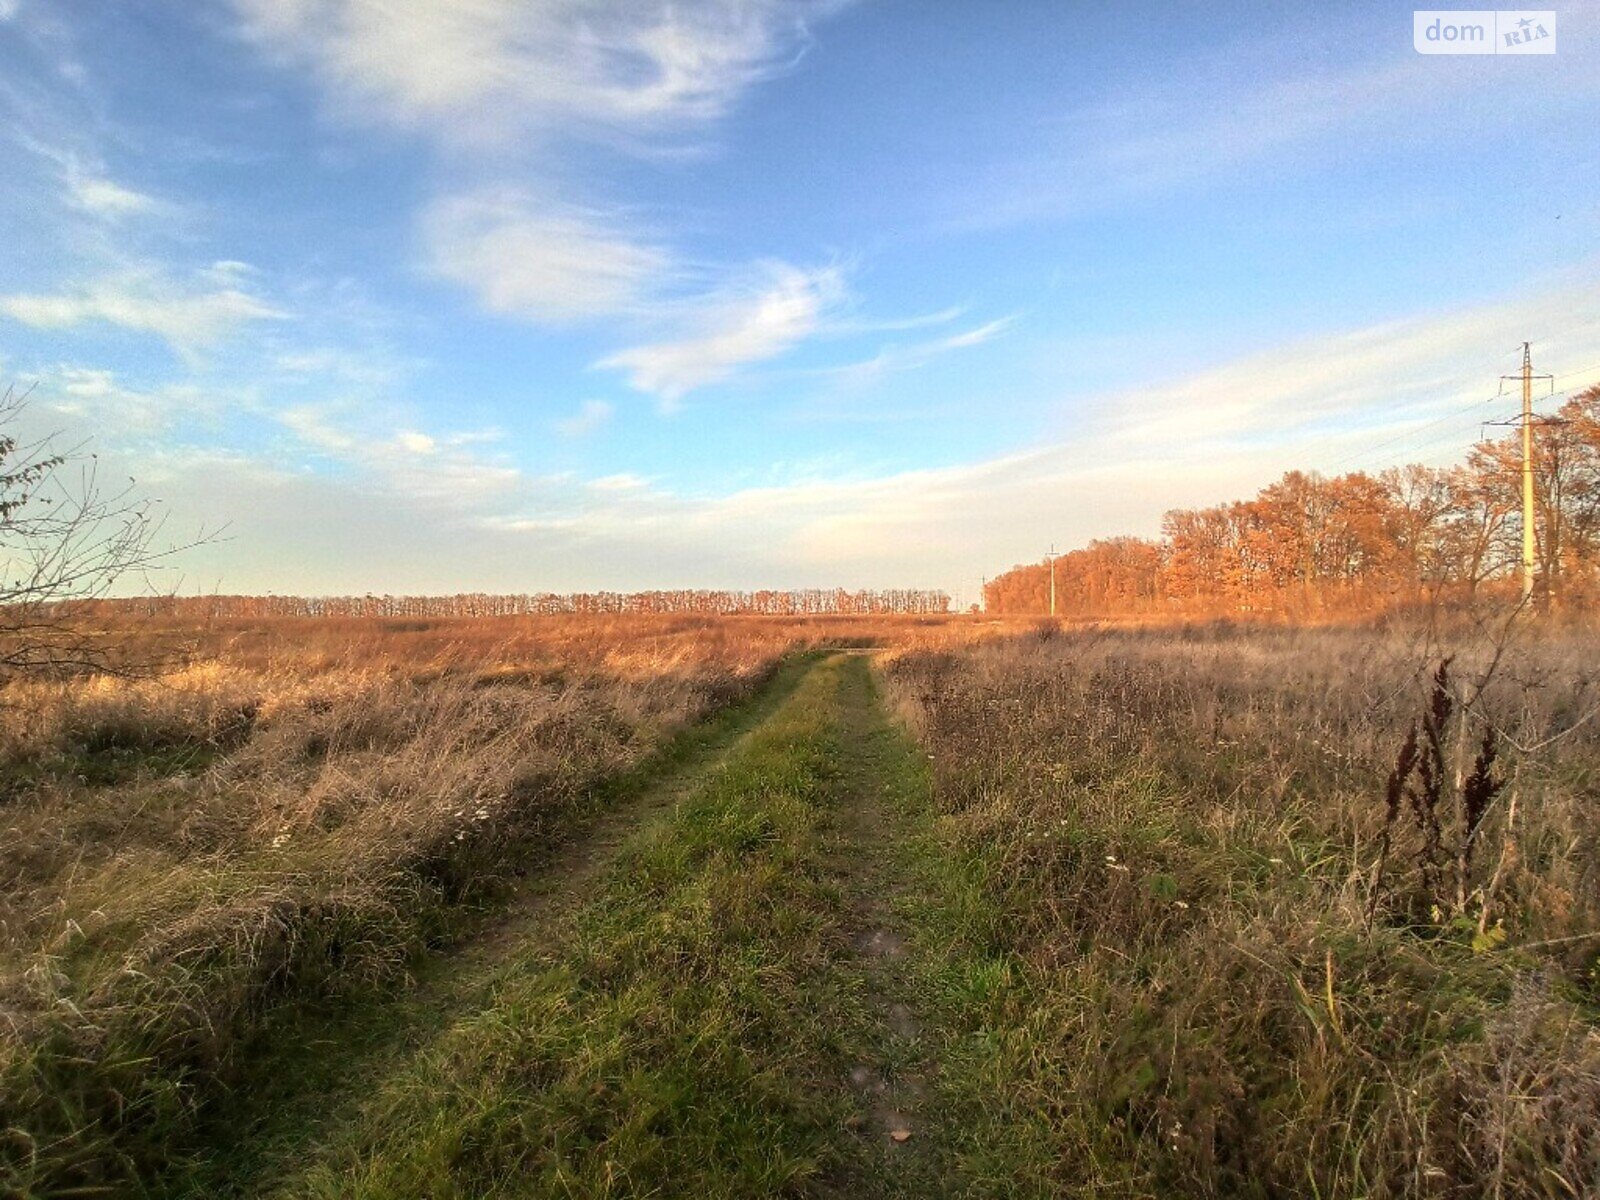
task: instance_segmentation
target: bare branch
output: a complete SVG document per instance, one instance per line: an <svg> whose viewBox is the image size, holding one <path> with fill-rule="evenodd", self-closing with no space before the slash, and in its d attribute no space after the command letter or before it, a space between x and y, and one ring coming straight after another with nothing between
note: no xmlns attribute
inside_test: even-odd
<svg viewBox="0 0 1600 1200"><path fill-rule="evenodd" d="M170 569L175 555L211 539L204 532L181 544L159 544L165 518L154 501L139 496L134 481L110 486L102 479L102 464L84 443L61 450L52 436L25 444L13 431L31 393L9 387L0 398L0 682L24 674L145 673L171 661L176 648L123 623L109 630L87 610L92 603L130 589L149 592L153 580Z"/></svg>

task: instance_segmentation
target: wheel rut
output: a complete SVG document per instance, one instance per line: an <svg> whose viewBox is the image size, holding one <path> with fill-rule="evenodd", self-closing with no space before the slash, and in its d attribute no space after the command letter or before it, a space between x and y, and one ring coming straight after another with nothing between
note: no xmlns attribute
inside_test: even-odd
<svg viewBox="0 0 1600 1200"><path fill-rule="evenodd" d="M868 659L850 660L842 675L840 701L840 770L848 785L843 789L834 867L849 904L851 943L862 982L861 1060L850 1067L848 1079L861 1108L853 1122L857 1135L865 1140L872 1180L854 1181L838 1190L840 1195L935 1196L947 1194L940 1121L933 1086L938 1064L926 1028L910 960L918 952L916 924L907 911L911 886L897 866L896 850L910 834L905 816L888 797L887 758L893 733L877 695Z"/></svg>

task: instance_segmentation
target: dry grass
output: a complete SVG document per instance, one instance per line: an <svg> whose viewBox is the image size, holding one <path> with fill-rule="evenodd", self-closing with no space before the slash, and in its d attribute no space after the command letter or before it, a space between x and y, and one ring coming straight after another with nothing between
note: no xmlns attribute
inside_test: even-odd
<svg viewBox="0 0 1600 1200"><path fill-rule="evenodd" d="M1600 728L1577 722L1596 705L1600 657L1592 640L1545 638L1510 647L1473 711L1503 733L1509 784L1485 817L1474 885L1459 908L1439 904L1417 917L1412 874L1374 898L1374 870L1385 823L1385 778L1431 679L1440 647L1396 632L1223 630L1058 634L1048 628L954 653L907 651L886 667L901 710L934 755L937 809L952 879L975 884L991 915L956 933L994 955L996 985L985 989L967 1054L948 1066L945 1099L974 1132L973 1146L1009 1146L1005 1172L1025 1194L1428 1196L1580 1196L1600 1191L1600 1041L1588 1017L1600 995L1600 849L1592 833ZM1465 697L1495 648L1465 635L1452 646ZM995 1091L1013 1099L1006 1124L994 1126Z"/></svg>

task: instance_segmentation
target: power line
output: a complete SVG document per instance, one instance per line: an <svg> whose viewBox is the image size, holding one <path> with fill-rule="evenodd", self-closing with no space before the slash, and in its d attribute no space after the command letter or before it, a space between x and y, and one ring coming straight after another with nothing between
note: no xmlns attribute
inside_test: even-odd
<svg viewBox="0 0 1600 1200"><path fill-rule="evenodd" d="M1464 430L1448 435L1444 435L1421 443L1411 448L1407 453L1410 458L1425 456L1431 453L1451 448L1460 449L1462 436L1468 431ZM1390 465L1396 466L1405 464L1395 463Z"/></svg>
<svg viewBox="0 0 1600 1200"><path fill-rule="evenodd" d="M1408 460L1455 445L1462 450L1471 450L1471 445L1461 446L1462 441L1470 440L1473 445L1492 439L1485 429L1494 426L1520 426L1520 416L1497 421L1481 415L1460 428L1416 442L1409 443L1402 452L1393 456L1374 469L1403 465ZM1534 424L1545 424L1557 420L1535 411ZM1565 393L1557 393L1552 397L1544 396L1543 400L1562 399ZM1478 431L1473 434L1472 425L1478 426Z"/></svg>
<svg viewBox="0 0 1600 1200"><path fill-rule="evenodd" d="M1330 463L1327 469L1336 470L1388 447L1407 442L1414 437L1478 409L1503 397L1503 389L1494 395L1412 427L1397 435L1364 447ZM1600 372L1600 362L1555 376L1542 375L1537 377L1551 382L1552 391L1541 400L1569 398L1577 391L1589 385L1555 390L1553 385L1560 381L1594 373ZM1509 380L1520 380L1520 374L1502 377ZM1521 353L1520 347L1507 353ZM1435 440L1424 445L1437 444Z"/></svg>
<svg viewBox="0 0 1600 1200"><path fill-rule="evenodd" d="M1486 405L1505 397L1500 393L1415 426L1399 434L1355 451L1331 462L1325 469L1329 471L1337 471L1359 459L1371 462L1373 454L1388 447L1407 444L1397 455L1389 456L1376 469L1401 464L1405 456L1442 445L1446 439L1442 437L1429 438L1421 442L1412 442L1416 437L1442 425L1479 411ZM1543 402L1568 399L1583 388L1573 387L1556 391L1538 399ZM1480 418L1470 423L1481 427L1493 423L1486 418ZM1559 378L1569 378L1573 374L1584 374L1581 370ZM1459 434L1466 434L1468 429L1464 426ZM1474 441L1484 440L1481 434ZM1519 374L1510 378L1521 380ZM1535 421L1542 419L1536 414Z"/></svg>
<svg viewBox="0 0 1600 1200"><path fill-rule="evenodd" d="M1571 378L1575 376L1588 374L1592 372L1600 372L1600 363L1596 363L1588 367L1569 372L1552 377L1556 380Z"/></svg>
<svg viewBox="0 0 1600 1200"><path fill-rule="evenodd" d="M1493 398L1485 401L1475 401L1467 406L1414 427L1384 441L1365 447L1330 464L1330 469L1335 469L1369 455L1375 451L1407 441L1418 434L1479 409L1486 403L1492 402Z"/></svg>

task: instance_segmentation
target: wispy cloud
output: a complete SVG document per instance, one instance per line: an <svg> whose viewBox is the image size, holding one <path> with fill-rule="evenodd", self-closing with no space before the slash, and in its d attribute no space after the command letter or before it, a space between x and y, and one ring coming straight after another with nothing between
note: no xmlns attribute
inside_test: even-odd
<svg viewBox="0 0 1600 1200"><path fill-rule="evenodd" d="M53 127L49 133L33 128L37 125L54 126L55 122L38 111L25 108L11 119L16 123L10 134L20 147L48 163L58 183L67 207L97 220L117 221L134 216L172 213L173 207L159 199L115 180L100 157L90 149L81 134L74 136ZM62 144L63 136L75 144Z"/></svg>
<svg viewBox="0 0 1600 1200"><path fill-rule="evenodd" d="M98 218L115 220L135 215L154 213L161 209L161 203L152 196L123 186L107 178L76 174L68 177L68 201L75 208Z"/></svg>
<svg viewBox="0 0 1600 1200"><path fill-rule="evenodd" d="M463 0L451 4L390 3L385 0L235 0L250 36L284 56L310 64L342 103L363 118L434 131L457 141L464 136L500 141L516 135L583 132L631 137L708 121L722 115L743 91L790 63L806 42L808 22L839 4L786 0L706 0L690 5L661 0L601 0L530 3L520 0Z"/></svg>
<svg viewBox="0 0 1600 1200"><path fill-rule="evenodd" d="M631 387L656 397L664 411L673 411L690 391L727 378L739 367L779 356L816 331L830 307L840 301L844 293L843 275L837 266L808 270L781 263L766 264L757 280L697 304L686 320L683 336L629 348L601 360L597 367L626 371Z"/></svg>
<svg viewBox="0 0 1600 1200"><path fill-rule="evenodd" d="M248 322L285 319L289 315L243 287L242 273L225 263L182 279L152 268L126 272L55 293L17 293L0 296L0 314L34 328L61 329L97 322L161 337L180 355L189 356L217 342Z"/></svg>
<svg viewBox="0 0 1600 1200"><path fill-rule="evenodd" d="M840 317L830 323L830 331L843 335L897 333L948 324L961 318L966 310L952 306L937 311L903 317L880 318L860 315Z"/></svg>
<svg viewBox="0 0 1600 1200"><path fill-rule="evenodd" d="M990 321L981 325L943 339L936 345L941 349L960 349L980 345L1000 335L1014 323L1016 316L1009 316Z"/></svg>
<svg viewBox="0 0 1600 1200"><path fill-rule="evenodd" d="M586 485L591 491L616 493L625 492L636 492L649 487L649 481L638 475L631 473L620 473L589 480Z"/></svg>
<svg viewBox="0 0 1600 1200"><path fill-rule="evenodd" d="M1005 333L1018 319L1013 315L987 322L969 329L937 338L885 346L870 358L818 369L815 374L831 378L849 387L864 386L890 373L919 368L950 352L980 346Z"/></svg>
<svg viewBox="0 0 1600 1200"><path fill-rule="evenodd" d="M562 436L569 438L579 438L593 433L608 423L613 418L613 406L607 401L596 399L587 399L581 403L576 413L553 422L556 429Z"/></svg>
<svg viewBox="0 0 1600 1200"><path fill-rule="evenodd" d="M166 432L181 422L212 416L216 409L217 394L190 383L169 383L146 390L125 385L112 370L68 364L61 364L44 373L41 383L44 401L53 412L75 419L98 434L150 436Z"/></svg>
<svg viewBox="0 0 1600 1200"><path fill-rule="evenodd" d="M649 289L659 286L671 260L665 251L626 235L598 212L549 202L539 203L525 193L504 189L495 192L449 198L433 204L422 222L432 272L475 292L488 311L555 323L635 311Z"/></svg>
<svg viewBox="0 0 1600 1200"><path fill-rule="evenodd" d="M480 433L427 433L399 423L400 418L389 409L334 403L294 405L271 413L275 420L306 448L356 470L365 485L414 507L459 514L491 511L523 485L525 475L502 454L479 449L485 439Z"/></svg>
<svg viewBox="0 0 1600 1200"><path fill-rule="evenodd" d="M1459 454L1489 414L1495 376L1515 367L1514 340L1525 327L1546 331L1536 350L1540 365L1562 377L1600 362L1600 324L1582 274L1503 302L1341 330L1114 395L1085 396L1061 411L1072 433L1004 455L916 470L873 471L848 458L730 491L698 491L667 478L616 470L596 477L536 473L514 461L506 444L481 432L447 429L395 404L334 399L257 412L281 429L289 443L234 460L193 450L214 493L282 484L283 511L245 508L254 544L286 547L313 539L285 568L307 574L269 577L242 563L240 579L258 586L428 588L561 586L746 585L761 582L973 586L980 575L1032 557L1052 541L1066 546L1115 532L1155 533L1163 510L1243 496L1290 467L1345 469ZM60 371L51 398L95 422L134 392L103 371ZM444 567L417 557L373 562L356 540L380 526L395 545L425 545L451 559ZM1425 420L1461 414L1452 444L1427 450L1411 436ZM324 532L307 497L351 515ZM191 474L174 464L163 495L188 496ZM548 572L531 580L503 570L506 562L537 562ZM306 470L311 460L327 460L335 470ZM598 400L572 419L601 414ZM957 342L986 324L939 339ZM171 399L156 397L156 420Z"/></svg>
<svg viewBox="0 0 1600 1200"><path fill-rule="evenodd" d="M1300 340L1173 381L1160 381L1097 405L1094 427L1118 455L1140 446L1170 452L1228 441L1240 446L1312 438L1319 447L1361 442L1369 432L1466 408L1464 429L1487 416L1498 376L1516 366L1519 334L1537 329L1543 336L1535 348L1541 362L1568 363L1600 357L1600 313L1582 299L1591 292L1588 268L1546 280L1542 288L1490 304L1404 318Z"/></svg>
<svg viewBox="0 0 1600 1200"><path fill-rule="evenodd" d="M674 283L674 256L656 240L633 233L607 206L573 199L590 191L573 144L598 143L638 153L654 153L667 140L703 132L752 85L791 64L808 39L807 22L841 5L823 0L709 0L688 6L667 0L468 0L453 4L393 4L383 0L234 0L249 37L291 62L309 64L335 104L357 119L415 130L428 138L441 155L469 163L473 174L496 182L439 199L421 215L427 264L434 274L469 289L487 310L549 324L633 313L647 295L660 295Z"/></svg>
<svg viewBox="0 0 1600 1200"><path fill-rule="evenodd" d="M302 347L297 345L274 352L266 365L272 370L298 381L314 379L335 381L339 384L371 389L383 389L397 384L404 375L407 364L391 355L349 346L322 346Z"/></svg>

